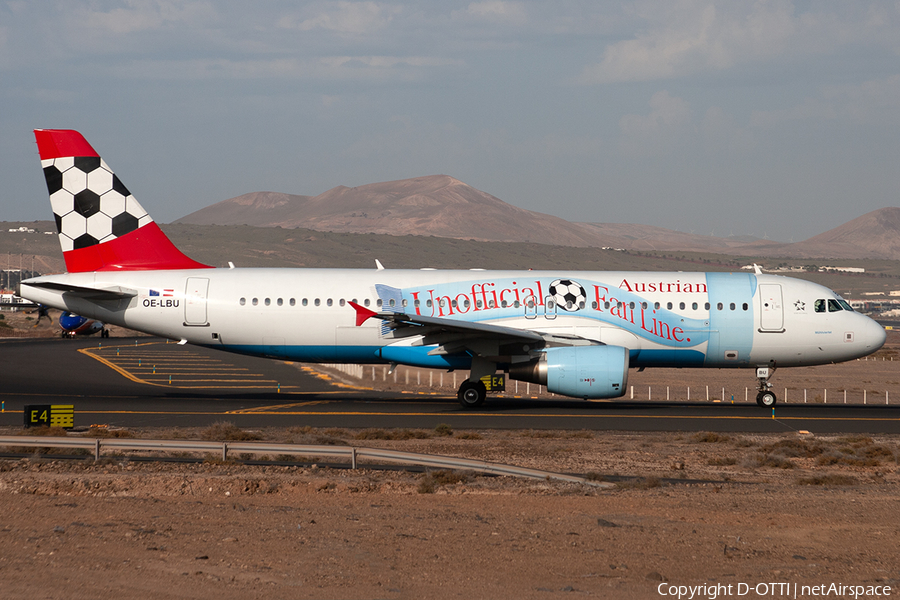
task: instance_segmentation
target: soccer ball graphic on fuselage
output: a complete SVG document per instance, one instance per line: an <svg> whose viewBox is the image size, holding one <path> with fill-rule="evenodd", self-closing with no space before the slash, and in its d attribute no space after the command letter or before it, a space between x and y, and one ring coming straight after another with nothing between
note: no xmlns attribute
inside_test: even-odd
<svg viewBox="0 0 900 600"><path fill-rule="evenodd" d="M875 321L857 313L830 289L805 281L757 273L696 273L450 270L214 268L194 261L179 251L80 133L69 130L35 130L41 161L68 273L32 278L21 283L20 295L35 302L109 323L189 343L248 354L307 362L402 365L470 371L457 394L465 408L481 406L488 392L484 382L500 371L513 379L538 384L559 395L589 399L620 397L626 392L629 367L727 367L755 369L759 404L769 406L776 402L769 380L774 368L839 362L871 354L883 345L886 333Z"/></svg>

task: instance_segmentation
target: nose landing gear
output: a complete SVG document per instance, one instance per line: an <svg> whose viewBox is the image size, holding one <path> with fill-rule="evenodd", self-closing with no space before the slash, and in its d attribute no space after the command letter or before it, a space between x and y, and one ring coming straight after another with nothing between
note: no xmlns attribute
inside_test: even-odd
<svg viewBox="0 0 900 600"><path fill-rule="evenodd" d="M756 373L758 384L758 392L756 400L758 405L765 408L773 407L777 401L777 397L771 389L773 386L769 382L769 378L774 374L775 368L773 365L772 367L758 367Z"/></svg>

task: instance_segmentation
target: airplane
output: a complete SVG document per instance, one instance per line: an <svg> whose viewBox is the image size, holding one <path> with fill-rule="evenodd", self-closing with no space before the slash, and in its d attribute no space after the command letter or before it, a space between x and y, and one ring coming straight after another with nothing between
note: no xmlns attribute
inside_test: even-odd
<svg viewBox="0 0 900 600"><path fill-rule="evenodd" d="M63 311L59 317L59 323L62 330L62 337L73 337L81 335L91 335L99 332L101 337L105 338L109 337L109 332L102 321L81 316L68 311Z"/></svg>
<svg viewBox="0 0 900 600"><path fill-rule="evenodd" d="M216 268L197 262L179 251L84 137L74 130L36 130L35 135L67 272L31 278L21 283L17 294L36 302L119 326L189 343L243 354L313 363L383 364L470 371L456 394L461 405L469 409L481 406L498 371L515 380L539 384L554 394L583 399L617 398L625 395L629 370L660 367L753 369L756 377L758 405L771 408L777 401L770 379L777 368L837 363L869 355L881 348L887 338L883 326L856 312L833 290L807 281L755 272L579 272L565 269L537 271L435 270L385 269L377 260L375 269L282 268Z"/></svg>

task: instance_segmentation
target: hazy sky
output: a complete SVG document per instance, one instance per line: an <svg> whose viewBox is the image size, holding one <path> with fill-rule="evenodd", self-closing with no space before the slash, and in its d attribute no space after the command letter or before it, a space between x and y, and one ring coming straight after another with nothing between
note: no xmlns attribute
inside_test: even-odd
<svg viewBox="0 0 900 600"><path fill-rule="evenodd" d="M876 209L900 203L900 1L577 1L391 2L16 0L0 3L0 220L50 219L51 213L31 129L72 128L80 130L156 220L164 223L221 200L256 190L315 195L340 184L349 186L433 174L448 174L514 205L578 221L632 222L720 236L750 234L797 242Z"/></svg>

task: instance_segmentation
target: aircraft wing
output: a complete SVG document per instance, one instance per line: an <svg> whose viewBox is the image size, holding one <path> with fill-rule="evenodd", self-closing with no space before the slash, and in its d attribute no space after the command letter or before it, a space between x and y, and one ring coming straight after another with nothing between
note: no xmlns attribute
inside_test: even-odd
<svg viewBox="0 0 900 600"><path fill-rule="evenodd" d="M531 349L549 346L568 346L601 345L600 342L572 335L549 334L529 330L482 323L477 323L437 317L428 317L400 312L375 312L350 301L351 306L356 310L356 325L360 326L370 318L379 318L395 339L421 335L422 340L414 345L439 345L429 354L450 354L468 350L483 356L506 354L525 354Z"/></svg>

